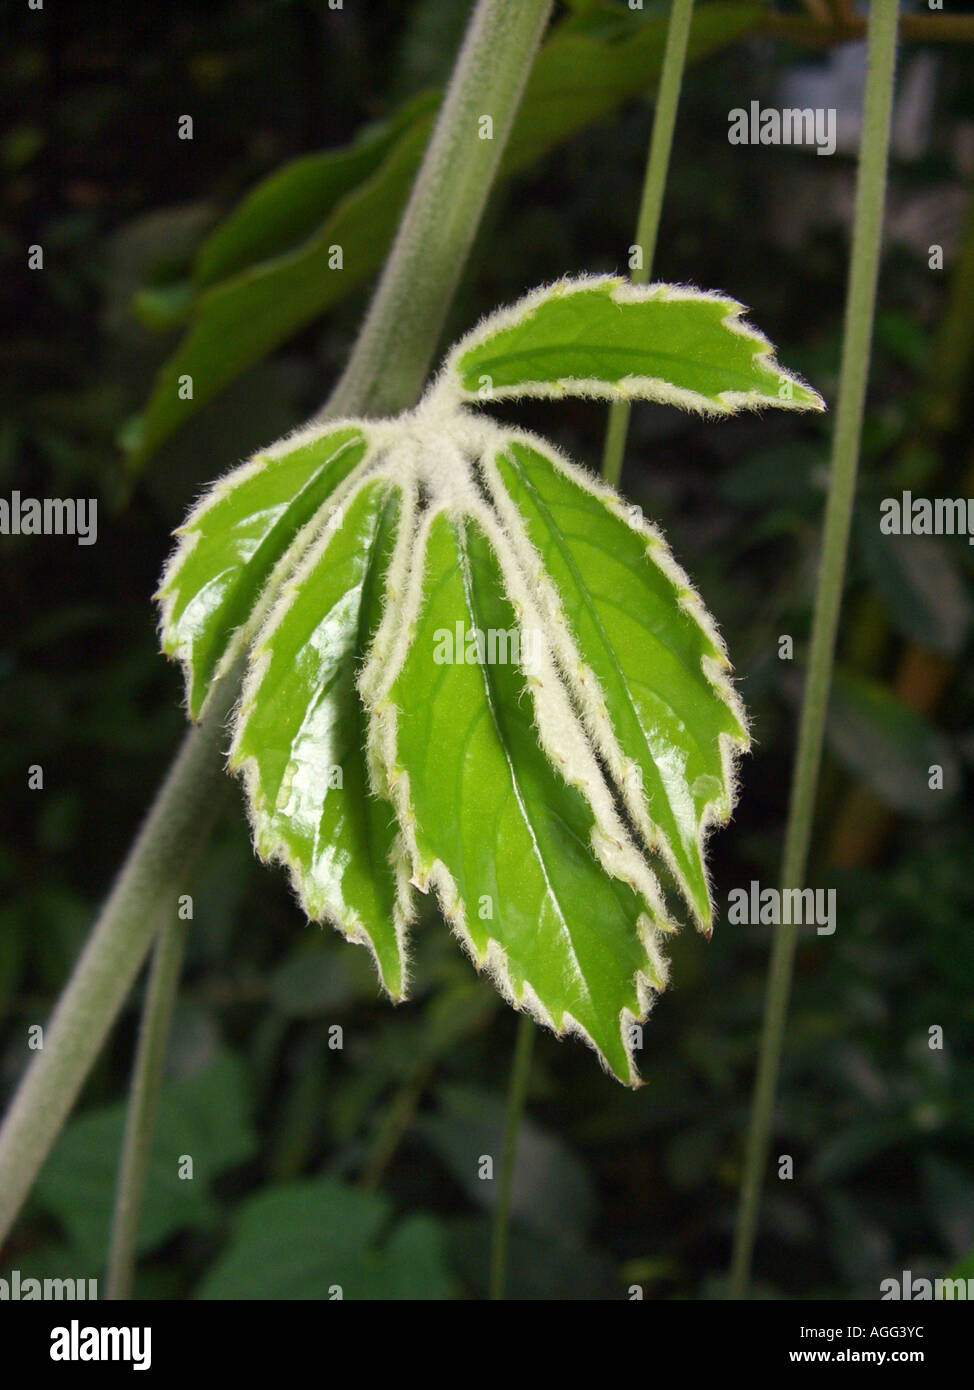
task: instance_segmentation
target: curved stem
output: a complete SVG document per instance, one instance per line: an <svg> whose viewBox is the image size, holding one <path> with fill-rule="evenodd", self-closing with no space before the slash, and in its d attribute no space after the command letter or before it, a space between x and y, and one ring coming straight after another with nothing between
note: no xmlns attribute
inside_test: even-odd
<svg viewBox="0 0 974 1390"><path fill-rule="evenodd" d="M806 874L856 484L863 413L870 358L884 210L897 37L897 0L873 0L870 10L868 56L852 246L830 482L807 673L798 738L781 875L782 889L802 887ZM764 1021L747 1144L729 1290L732 1299L747 1295L762 1182L766 1165L797 937L797 925L785 922L776 929L769 972Z"/></svg>
<svg viewBox="0 0 974 1390"><path fill-rule="evenodd" d="M198 728L187 735L88 940L45 1033L43 1048L34 1055L0 1130L0 1239L2 1243L50 1148L60 1130L145 959L162 913L174 911L184 866L203 845L221 804L225 780L222 770L223 725L236 693L236 681L228 677L215 696L213 708Z"/></svg>
<svg viewBox="0 0 974 1390"><path fill-rule="evenodd" d="M499 1190L493 1217L490 1281L490 1299L503 1300L505 1292L511 1196L516 1159L517 1139L529 1082L534 1040L535 1023L529 1015L522 1013L518 1019L517 1036L507 1098Z"/></svg>
<svg viewBox="0 0 974 1390"><path fill-rule="evenodd" d="M673 0L667 30L663 59L637 225L636 242L642 253L642 264L630 271L633 283L644 284L650 281L656 247L693 12L693 0ZM602 476L614 486L618 485L621 475L631 407L627 401L617 401L611 405L602 465Z"/></svg>
<svg viewBox="0 0 974 1390"><path fill-rule="evenodd" d="M107 1273L107 1299L130 1299L134 1273L138 1224L151 1158L159 1096L171 1019L177 994L188 924L175 913L160 929L155 944L132 1079L114 1208Z"/></svg>
<svg viewBox="0 0 974 1390"><path fill-rule="evenodd" d="M552 0L478 0L420 171L375 295L345 372L326 408L330 413L349 414L364 409L371 415L386 415L412 401L422 389L445 315L493 183L538 46L552 8Z"/></svg>
<svg viewBox="0 0 974 1390"><path fill-rule="evenodd" d="M403 410L414 404L474 234L551 6L551 0L479 0L397 239L347 370L320 416ZM150 947L162 904L170 901L191 849L202 849L224 779L221 724L237 698L239 675L221 686L219 709L186 737L56 1009L44 1050L34 1054L0 1130L0 1244L4 1239L80 1089ZM480 141L478 117L489 114L494 121L493 141Z"/></svg>

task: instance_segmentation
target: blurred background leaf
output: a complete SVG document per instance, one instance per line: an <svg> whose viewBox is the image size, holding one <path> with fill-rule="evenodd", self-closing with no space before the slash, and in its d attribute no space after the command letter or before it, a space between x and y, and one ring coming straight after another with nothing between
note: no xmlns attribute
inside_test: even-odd
<svg viewBox="0 0 974 1390"><path fill-rule="evenodd" d="M359 1193L326 1177L260 1193L242 1205L235 1221L230 1244L206 1277L196 1296L205 1299L441 1299L450 1297L450 1282L445 1268L442 1241L437 1223L428 1217L406 1218L389 1231L390 1204L380 1195Z"/></svg>

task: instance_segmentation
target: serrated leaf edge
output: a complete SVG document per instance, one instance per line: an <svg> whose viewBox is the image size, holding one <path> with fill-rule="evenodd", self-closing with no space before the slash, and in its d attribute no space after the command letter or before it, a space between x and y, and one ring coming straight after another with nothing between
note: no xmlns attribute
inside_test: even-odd
<svg viewBox="0 0 974 1390"><path fill-rule="evenodd" d="M274 632L287 615L296 596L342 524L340 513L334 514L281 587L252 640L242 689L231 719L231 740L227 766L242 777L245 793L245 804L256 852L264 863L278 863L287 869L294 894L310 922L328 922L350 943L365 946L373 959L380 984L393 1002L400 1002L407 996L409 979L408 926L416 918L410 864L401 830L394 839L389 859L396 881L396 904L393 922L400 967L400 985L395 989L385 977L373 938L358 912L345 912L324 900L320 906L310 901L305 887L306 869L294 858L286 842L271 830L259 805L259 769L254 757L239 757L239 743L247 715L253 707L270 656ZM403 505L386 583L381 623L395 603L395 589L388 580L395 569L408 567L417 507L417 491L412 481L381 465L358 478L357 486L342 499L342 509L351 504L364 488L383 481L399 489ZM370 776L373 794L378 794Z"/></svg>
<svg viewBox="0 0 974 1390"><path fill-rule="evenodd" d="M247 652L247 672L234 720L234 747L247 694L259 683L262 645L276 625L275 613L329 542L347 501L369 482L385 477L409 497L409 518L400 520L380 622L355 685L366 709L366 764L371 792L392 804L399 827L390 857L396 876L395 932L401 971L399 991L388 989L373 941L359 917L327 906L310 912L297 867L283 842L268 855L256 819L253 758L240 761L257 852L287 865L299 900L310 919L331 921L346 938L371 950L380 981L395 1000L406 996L408 926L416 913L411 888L435 889L444 914L477 966L488 971L502 997L560 1035L573 1032L590 1044L606 1070L618 1075L584 1027L567 1012L557 1027L529 982L515 995L505 950L492 936L479 953L466 926L466 908L445 863L422 863L406 771L398 764L398 709L388 697L414 634L425 581L423 564L430 527L444 513L463 527L470 518L484 530L498 562L506 595L520 624L527 614L552 647L543 653L548 684L543 696L535 673L522 666L540 745L554 767L583 797L593 818L591 850L610 877L629 883L648 906L635 923L648 963L632 980L641 1014L622 1008L618 1021L632 1085L638 1085L631 1025L648 1014L655 993L665 987L667 966L659 946L665 932L674 930L657 877L616 814L613 796L618 794L652 853L660 852L699 924L704 925L663 835L642 806L633 806L625 766L595 674L582 662L557 595L490 454L512 440L537 451L643 537L647 556L679 587L678 601L721 655L701 658L702 672L743 729L742 738L719 734L724 795L707 803L699 825L699 849L710 903L704 844L709 827L730 817L736 794L736 757L748 745L746 715L729 679L725 646L706 608L658 530L544 439L479 418L465 407L485 402L462 386L457 368L462 356L498 331L522 321L548 299L607 286L615 302L690 299L717 303L726 309L720 326L747 338L765 369L813 397L803 402L754 392L720 392L714 399L655 378L631 376L614 383L576 378L493 389L487 399L574 395L613 400L644 397L719 416L758 406L822 410L825 402L796 375L782 369L767 338L743 320L744 306L726 296L681 285L636 286L620 276L578 276L538 288L513 305L489 315L455 345L417 408L390 420L314 419L211 484L175 534L181 538L168 560L155 596L161 607L159 628L164 651L180 660L190 708L193 663L178 646L166 647L166 635L178 591L175 577L199 538L198 521L233 487L273 460L327 434L356 431L337 451L366 442L365 455L296 535L271 572L246 623L233 632L200 705L202 714L222 676ZM477 467L494 507L485 504L472 475ZM612 788L604 781L595 753L609 766ZM498 518L508 526L516 542L510 545ZM420 517L419 488L429 496Z"/></svg>
<svg viewBox="0 0 974 1390"><path fill-rule="evenodd" d="M527 398L561 399L568 396L611 401L649 400L677 406L705 416L729 416L744 410L772 406L783 409L825 411L824 399L804 379L780 366L771 341L743 318L748 308L731 297L685 285L656 282L644 287L618 275L582 275L563 278L535 289L513 304L487 315L451 349L431 390L471 404ZM712 397L676 386L662 378L631 375L612 383L595 378L568 377L555 382L533 382L492 388L484 398L463 385L460 367L462 356L486 342L492 335L527 321L540 306L551 299L589 291L611 285L610 298L617 303L690 300L721 304L726 310L720 326L749 340L754 346L752 358L778 377L779 386L785 383L811 394L810 401L770 396L759 391L723 391Z"/></svg>
<svg viewBox="0 0 974 1390"><path fill-rule="evenodd" d="M218 683L248 648L273 602L277 592L323 526L322 514L331 515L342 507L344 496L377 464L379 438L374 438L366 422L359 420L340 420L324 431L320 426L307 426L292 433L215 480L203 493L174 535L181 538L168 557L157 589L152 597L161 610L157 625L160 645L165 655L180 662L184 685L184 705L191 720L198 721L207 711ZM329 459L333 461L346 449L367 443L363 458L306 522L271 570L246 623L237 628L231 636L209 682L207 691L197 710L193 710L192 691L194 671L193 660L184 642L172 643L168 638L173 612L179 595L178 574L201 538L198 522L233 490L275 460L296 451L305 444L352 427L359 437L346 440Z"/></svg>
<svg viewBox="0 0 974 1390"><path fill-rule="evenodd" d="M511 535L514 552L530 583L548 609L561 671L579 707L588 733L611 773L616 790L640 832L648 851L660 854L677 883L699 929L707 935L712 933L713 901L705 848L711 828L728 822L736 802L738 757L750 748L747 713L729 677L731 669L725 642L698 592L673 555L661 531L639 514L610 486L594 478L546 440L520 429L491 427L494 445L480 454L480 466L497 510ZM722 769L723 795L706 802L697 827L697 846L708 896L708 916L701 916L691 890L662 829L652 819L645 796L635 791L627 770L631 762L618 743L603 690L593 670L583 660L563 610L558 592L529 536L518 509L503 484L493 456L513 442L539 452L572 481L606 508L644 541L646 557L677 587L679 608L688 615L720 656L716 659L702 657L701 668L712 689L736 719L743 732L740 740L722 732L718 737Z"/></svg>
<svg viewBox="0 0 974 1390"><path fill-rule="evenodd" d="M635 923L649 968L638 971L632 981L641 1013L637 1016L625 1007L619 1017L620 1035L627 1058L630 1086L641 1085L633 1056L633 1025L648 1017L655 996L666 986L668 967L660 947L663 934L677 930L668 915L657 879L622 827L586 739L572 713L551 658L542 653L542 670L549 693L557 689L564 696L554 711L538 697L537 677L521 668L532 697L538 740L555 768L582 794L593 816L591 844L594 855L609 876L629 884L658 917L642 912ZM590 1034L567 1010L559 1027L527 980L519 997L514 988L504 946L491 936L485 951L479 951L467 927L467 910L451 872L441 859L426 860L420 851L415 829L417 819L410 795L409 776L398 757L398 708L388 696L405 659L409 643L398 643L395 662L384 669L368 664L359 685L370 712L368 732L370 762L386 795L392 800L413 870L412 883L424 893L433 888L444 916L477 969L487 973L504 999L516 1009L525 1011L559 1037L572 1032L593 1049L607 1073L618 1075ZM529 614L542 629L541 615L535 610L518 568L504 564L497 545L501 532L471 486L467 497L433 507L420 520L413 559L425 555L428 536L434 520L443 514L462 523L468 515L482 526L496 553L506 584L512 579L515 593L506 593L520 621ZM408 595L399 619L403 627L413 629L420 610L426 575L424 565L413 564ZM569 755L587 774L566 775L566 739L575 745Z"/></svg>

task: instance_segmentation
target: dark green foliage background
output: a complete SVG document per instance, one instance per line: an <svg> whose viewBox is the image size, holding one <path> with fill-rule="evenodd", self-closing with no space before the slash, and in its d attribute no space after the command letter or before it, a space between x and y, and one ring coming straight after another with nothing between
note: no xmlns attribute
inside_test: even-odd
<svg viewBox="0 0 974 1390"><path fill-rule="evenodd" d="M367 299L361 289L216 398L151 458L134 489L123 487L119 439L176 340L141 328L130 308L135 290L180 279L199 240L256 180L296 154L347 141L361 125L443 78L467 8L456 0L347 2L337 13L320 0L252 0L248 4L171 2L7 8L3 60L0 494L99 497L99 543L86 549L63 537L0 538L0 1085L7 1094L24 1064L27 1025L44 1021L184 727L179 674L158 655L151 597L173 529L204 482L316 409L341 367ZM957 539L907 552L876 544L881 496L970 494L974 295L952 295L951 267L974 254L960 131L974 119L974 52L941 46L932 129L919 156L895 161L859 505L840 652L845 670L912 699L926 723L903 721L847 684L835 704L814 855L814 883L838 890L836 935L802 937L773 1153L794 1157L794 1180L769 1179L757 1256L758 1290L767 1297L878 1297L881 1278L948 1272L974 1248L974 947L972 943L970 548ZM499 1127L516 1022L431 912L415 930L413 1000L395 1010L379 997L369 959L327 930L304 925L281 877L253 861L238 790L231 786L221 826L198 882L185 980L177 1011L136 1288L145 1297L327 1294L334 1282L363 1297L483 1296L492 1185L476 1178L479 1155L500 1153ZM794 671L806 642L830 423L773 415L715 424L644 406L634 414L624 487L663 528L724 629L757 736L735 821L711 846L720 923L710 945L685 932L673 951L672 985L645 1030L642 1091L623 1091L580 1045L539 1034L515 1205L510 1293L533 1298L620 1298L637 1282L649 1297L713 1297L726 1270L770 929L726 923L727 892L777 875L795 723ZM727 144L727 111L755 97L772 104L778 75L799 51L751 38L689 72L657 258L658 277L720 288L745 301L791 365L834 401L846 264L850 158ZM626 270L650 121L647 102L627 101L613 120L588 129L497 190L450 320L451 334L535 284L575 271ZM137 1012L133 1000L4 1255L3 1267L62 1275L100 1273ZM577 402L516 412L594 466L600 459L604 410ZM947 791L927 791L926 766L946 765ZM44 245L44 273L26 271L26 245ZM930 242L945 244L947 269L927 269ZM794 635L798 661L778 661L781 633ZM196 1161L192 1183L172 1178L183 1153ZM181 113L194 115L193 143L175 139ZM27 791L26 767L43 765L44 791ZM932 1025L944 1029L942 1052L926 1045Z"/></svg>

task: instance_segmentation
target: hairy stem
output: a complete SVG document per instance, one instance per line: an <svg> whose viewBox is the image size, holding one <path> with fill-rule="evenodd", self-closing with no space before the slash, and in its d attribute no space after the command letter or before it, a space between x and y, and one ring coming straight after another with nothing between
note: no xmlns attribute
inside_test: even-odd
<svg viewBox="0 0 974 1390"><path fill-rule="evenodd" d="M462 46L428 149L374 298L345 371L325 409L334 414L350 414L365 408L372 415L390 414L414 400L423 387L447 309L492 186L535 55L552 8L551 0L479 0Z"/></svg>
<svg viewBox="0 0 974 1390"><path fill-rule="evenodd" d="M873 0L870 10L868 56L850 268L830 480L812 632L786 833L781 878L782 889L801 888L806 875L856 484L863 413L870 358L884 210L897 35L897 0ZM761 1189L766 1165L797 937L796 924L783 922L776 930L770 963L764 1021L747 1143L729 1290L732 1299L747 1296Z"/></svg>
<svg viewBox="0 0 974 1390"><path fill-rule="evenodd" d="M635 244L642 250L642 264L631 269L631 279L638 284L647 284L651 277L662 209L693 12L693 0L673 0L668 25L652 130L638 218ZM611 404L602 464L602 475L613 487L618 485L621 475L630 415L630 404L621 400Z"/></svg>
<svg viewBox="0 0 974 1390"><path fill-rule="evenodd" d="M551 6L551 0L477 0L466 38L398 236L347 370L321 416L400 411L415 402L473 237ZM58 1004L42 1051L34 1054L0 1131L0 1244L4 1240L99 1051L148 952L162 911L173 899L173 885L182 882L190 850L202 850L210 827L210 818L225 782L222 752L223 722L239 692L239 676L225 679L211 715L185 739ZM479 116L493 117L493 141L479 140Z"/></svg>
<svg viewBox="0 0 974 1390"><path fill-rule="evenodd" d="M131 1085L113 1215L107 1274L107 1298L115 1300L131 1298L139 1218L149 1170L167 1043L178 986L189 922L174 913L158 932L154 948Z"/></svg>
<svg viewBox="0 0 974 1390"><path fill-rule="evenodd" d="M236 683L228 679L217 694L212 711L197 729L188 734L137 837L45 1032L43 1048L34 1055L0 1130L0 1239L2 1243L86 1078L148 952L162 915L175 912L179 880L207 837L225 794L222 760L224 722L236 692Z"/></svg>
<svg viewBox="0 0 974 1390"><path fill-rule="evenodd" d="M511 1197L517 1149L517 1140L529 1083L535 1028L534 1020L525 1012L518 1017L516 1044L508 1091L498 1196L493 1216L490 1280L490 1299L503 1300L505 1294Z"/></svg>

